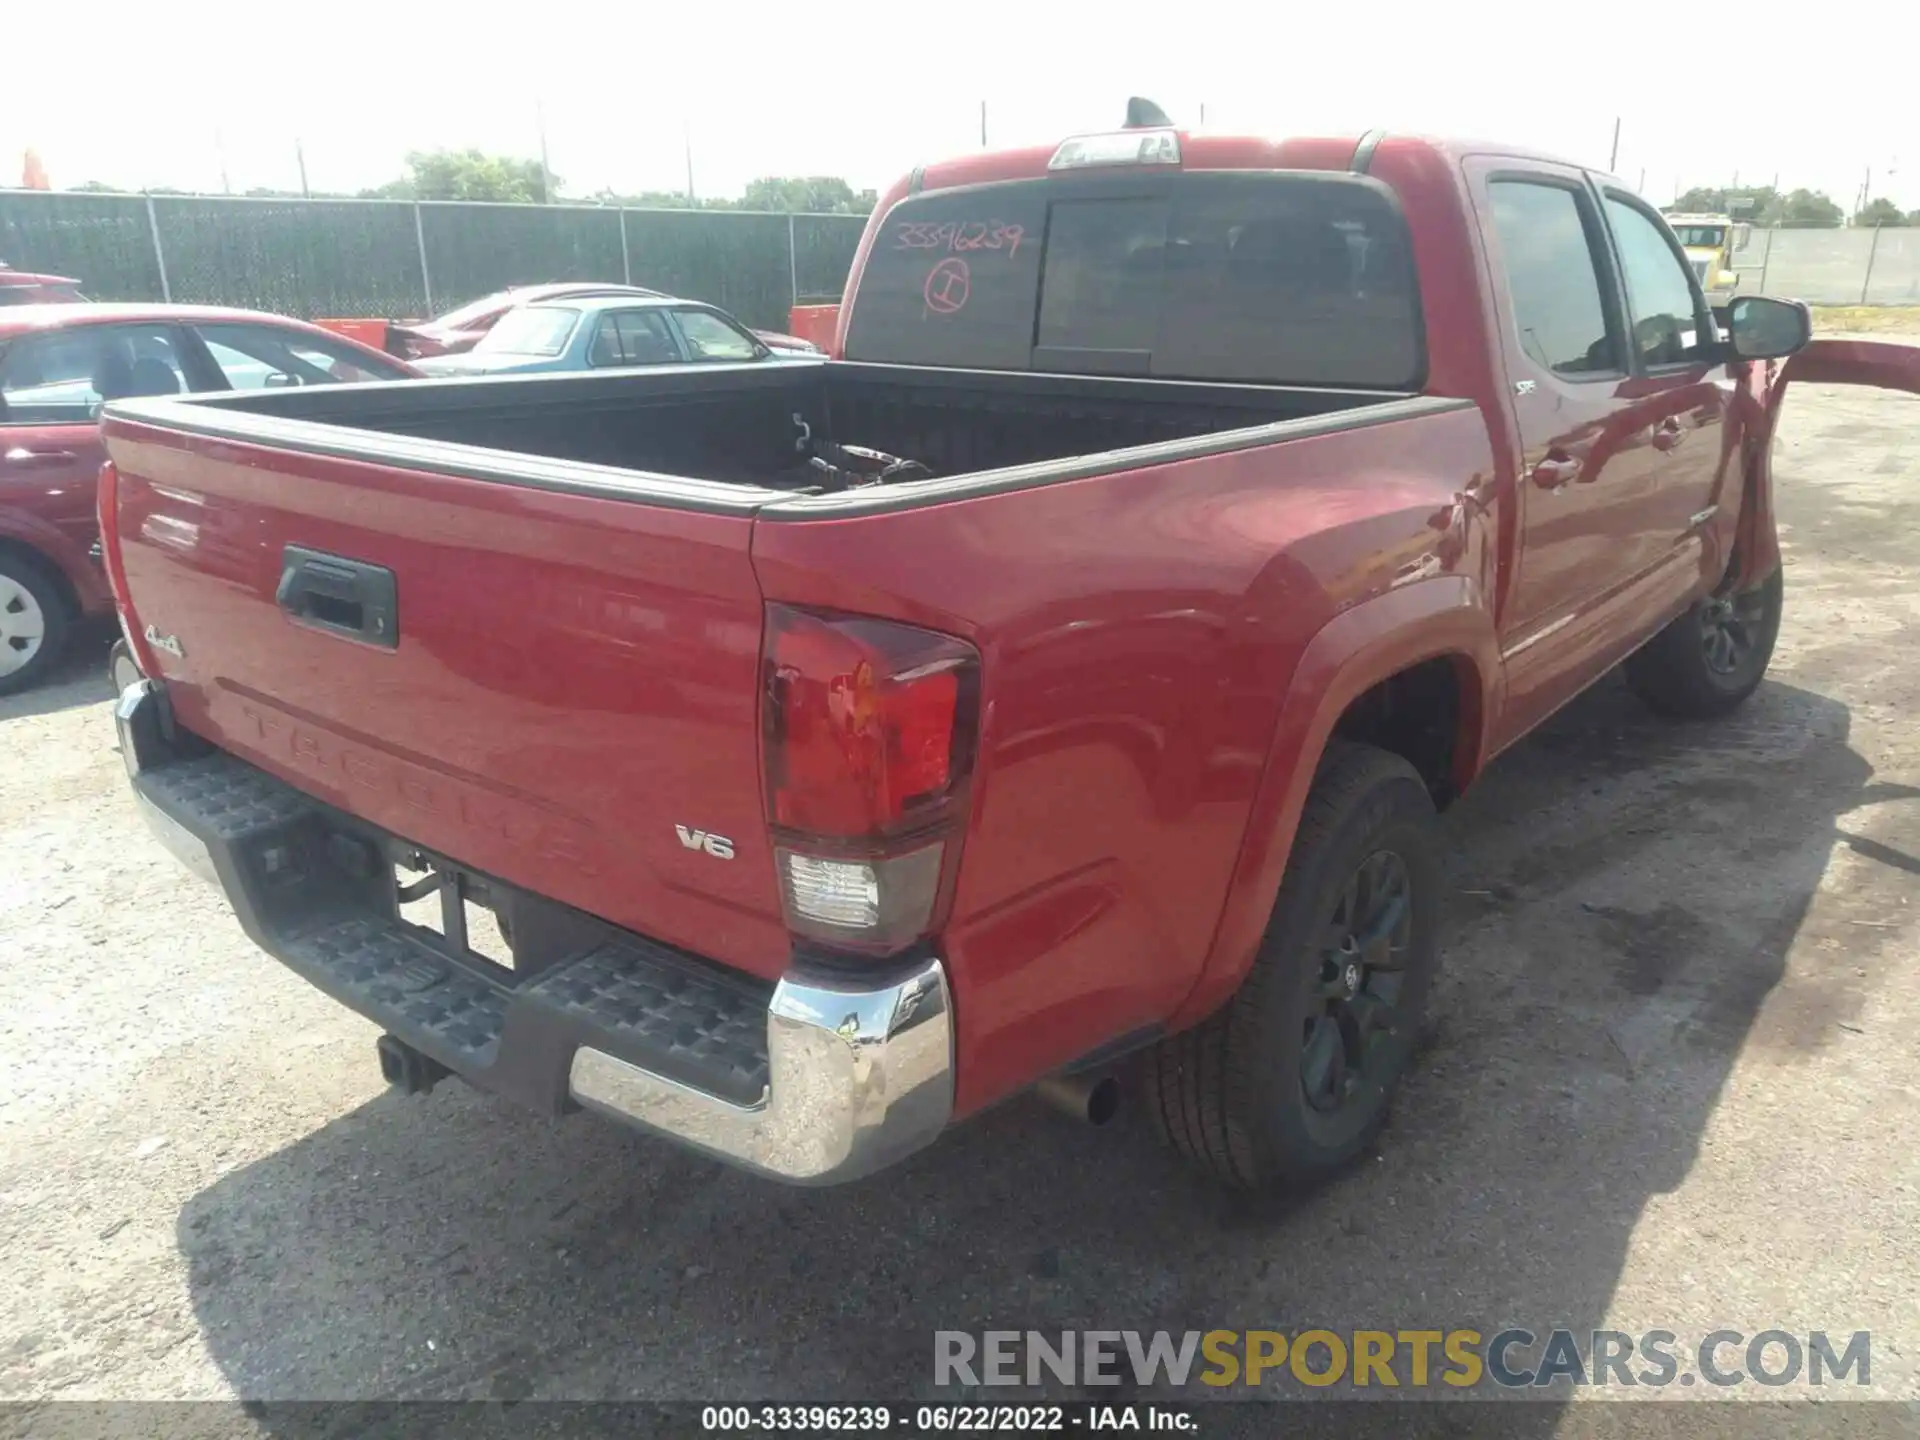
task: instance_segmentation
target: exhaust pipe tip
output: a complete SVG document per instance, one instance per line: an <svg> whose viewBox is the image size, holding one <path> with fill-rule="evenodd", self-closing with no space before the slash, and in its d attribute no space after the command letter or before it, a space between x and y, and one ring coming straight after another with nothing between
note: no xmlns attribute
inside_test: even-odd
<svg viewBox="0 0 1920 1440"><path fill-rule="evenodd" d="M1076 1120L1097 1127L1107 1125L1119 1113L1123 1092L1118 1078L1110 1074L1088 1073L1050 1076L1035 1085L1035 1093L1047 1104Z"/></svg>
<svg viewBox="0 0 1920 1440"><path fill-rule="evenodd" d="M423 1094L429 1092L437 1082L451 1073L447 1068L423 1053L390 1035L381 1035L375 1044L382 1076L390 1086L407 1094Z"/></svg>

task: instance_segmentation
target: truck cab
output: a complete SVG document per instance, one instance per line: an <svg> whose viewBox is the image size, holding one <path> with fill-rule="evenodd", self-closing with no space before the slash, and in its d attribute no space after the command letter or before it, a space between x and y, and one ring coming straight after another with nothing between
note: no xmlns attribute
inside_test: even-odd
<svg viewBox="0 0 1920 1440"><path fill-rule="evenodd" d="M1666 216L1680 243L1697 281L1711 299L1722 299L1737 288L1739 281L1733 259L1735 251L1744 248L1751 234L1751 227L1725 214L1679 213Z"/></svg>

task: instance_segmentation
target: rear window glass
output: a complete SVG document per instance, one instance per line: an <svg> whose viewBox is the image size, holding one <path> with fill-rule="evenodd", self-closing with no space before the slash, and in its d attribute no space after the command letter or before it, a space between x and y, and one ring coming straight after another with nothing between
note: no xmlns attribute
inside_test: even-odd
<svg viewBox="0 0 1920 1440"><path fill-rule="evenodd" d="M1255 383L1414 388L1424 370L1418 298L1404 222L1385 189L1360 177L1214 173L1147 177L1070 177L945 192L904 201L883 222L853 303L846 353L850 359L910 364L1115 374Z"/></svg>
<svg viewBox="0 0 1920 1440"><path fill-rule="evenodd" d="M433 319L430 324L451 329L463 329L513 304L511 296L506 292L496 292L470 302Z"/></svg>
<svg viewBox="0 0 1920 1440"><path fill-rule="evenodd" d="M475 351L490 353L506 353L545 357L559 356L566 346L580 314L576 308L529 306L507 312L476 344Z"/></svg>

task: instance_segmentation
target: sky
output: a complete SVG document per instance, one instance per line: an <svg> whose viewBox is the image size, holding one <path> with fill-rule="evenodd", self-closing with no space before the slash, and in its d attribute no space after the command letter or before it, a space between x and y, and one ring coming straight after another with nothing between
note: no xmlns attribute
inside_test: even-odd
<svg viewBox="0 0 1920 1440"><path fill-rule="evenodd" d="M990 146L1037 143L1118 125L1129 94L1147 95L1183 124L1276 135L1398 130L1514 141L1604 167L1620 120L1617 174L1662 204L1686 186L1744 181L1823 189L1850 209L1870 166L1874 193L1920 209L1920 106L1911 98L1920 6L1832 0L1771 10L1728 3L1495 4L1294 6L1257 0L1052 4L970 0L766 4L442 4L432 0L328 0L321 6L100 0L70 36L63 21L34 26L25 40L0 9L0 184L18 184L24 150L36 149L56 189L95 179L126 188L299 188L298 146L314 190L354 191L400 176L408 150L467 147L537 158L543 119L549 165L568 195L685 188L689 146L697 192L734 197L757 175L841 174L859 188L881 188L918 163L979 148L982 102Z"/></svg>

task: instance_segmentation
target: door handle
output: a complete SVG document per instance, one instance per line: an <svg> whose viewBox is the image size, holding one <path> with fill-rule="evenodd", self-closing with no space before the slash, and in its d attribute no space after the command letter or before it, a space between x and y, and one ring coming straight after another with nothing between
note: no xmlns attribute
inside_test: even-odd
<svg viewBox="0 0 1920 1440"><path fill-rule="evenodd" d="M1579 460L1563 451L1551 449L1542 460L1538 462L1531 473L1532 482L1538 487L1549 490L1556 490L1577 479L1581 468Z"/></svg>
<svg viewBox="0 0 1920 1440"><path fill-rule="evenodd" d="M283 568L275 597L279 606L294 622L392 650L398 645L396 580L390 569L289 544L283 550Z"/></svg>
<svg viewBox="0 0 1920 1440"><path fill-rule="evenodd" d="M49 464L74 461L79 458L76 452L65 450L35 450L17 446L7 450L3 458L8 462L26 465L35 464Z"/></svg>
<svg viewBox="0 0 1920 1440"><path fill-rule="evenodd" d="M1684 440L1688 432L1681 425L1677 418L1669 417L1656 424L1653 431L1652 442L1657 451L1669 452L1677 448Z"/></svg>

